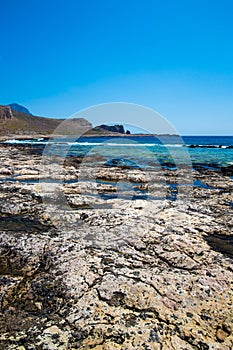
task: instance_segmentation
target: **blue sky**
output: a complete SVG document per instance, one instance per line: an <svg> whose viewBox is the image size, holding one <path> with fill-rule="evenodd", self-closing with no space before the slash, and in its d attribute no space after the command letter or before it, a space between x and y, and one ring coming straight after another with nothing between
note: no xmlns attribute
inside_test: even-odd
<svg viewBox="0 0 233 350"><path fill-rule="evenodd" d="M67 117L81 109L96 104L114 101L121 101L140 104L153 108L168 119L181 134L233 134L233 23L232 18L233 4L231 0L212 1L198 0L133 0L33 0L0 1L1 16L0 27L1 44L0 53L0 104L18 102L29 108L34 114L52 117Z"/></svg>

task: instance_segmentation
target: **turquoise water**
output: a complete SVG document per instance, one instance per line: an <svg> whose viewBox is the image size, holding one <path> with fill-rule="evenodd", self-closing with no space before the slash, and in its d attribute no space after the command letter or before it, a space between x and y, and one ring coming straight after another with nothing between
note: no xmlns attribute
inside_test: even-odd
<svg viewBox="0 0 233 350"><path fill-rule="evenodd" d="M134 167L147 167L164 164L173 167L179 164L203 164L214 167L222 166L233 165L233 136L183 136L182 138L178 136L163 136L159 137L151 136L134 136L120 137L85 137L77 139L65 138L52 141L41 139L33 140L14 140L8 141L12 144L30 144L32 148L38 150L38 152L63 156L88 157L95 157L97 161L112 165L128 165Z"/></svg>

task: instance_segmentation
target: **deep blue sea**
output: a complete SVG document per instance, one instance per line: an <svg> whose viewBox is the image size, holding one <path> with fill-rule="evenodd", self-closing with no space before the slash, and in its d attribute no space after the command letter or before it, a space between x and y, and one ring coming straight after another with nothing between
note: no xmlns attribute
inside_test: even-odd
<svg viewBox="0 0 233 350"><path fill-rule="evenodd" d="M131 135L122 137L114 136L94 137L82 137L78 139L62 138L53 141L44 139L20 140L14 140L6 141L12 144L16 144L29 145L39 151L62 156L73 156L80 157L93 156L100 162L104 162L110 165L125 163L133 166L148 167L158 164L168 164L172 166L179 164L203 164L211 167L215 167L233 165L233 136L185 136L181 137L177 136L138 136Z"/></svg>

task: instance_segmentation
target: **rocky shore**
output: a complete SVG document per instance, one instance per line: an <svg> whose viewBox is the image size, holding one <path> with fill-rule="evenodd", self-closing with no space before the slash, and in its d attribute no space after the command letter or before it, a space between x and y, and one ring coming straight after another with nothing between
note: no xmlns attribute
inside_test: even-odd
<svg viewBox="0 0 233 350"><path fill-rule="evenodd" d="M233 346L233 220L232 216L233 200L232 167L214 170L200 166L195 169L184 168L171 170L168 166L157 169L143 170L128 166L100 165L94 166L91 157L86 159L68 158L63 162L59 157L47 158L27 147L1 146L0 187L0 304L0 349L36 350L41 349L59 349L132 350L136 349L175 350L203 349L230 350Z"/></svg>

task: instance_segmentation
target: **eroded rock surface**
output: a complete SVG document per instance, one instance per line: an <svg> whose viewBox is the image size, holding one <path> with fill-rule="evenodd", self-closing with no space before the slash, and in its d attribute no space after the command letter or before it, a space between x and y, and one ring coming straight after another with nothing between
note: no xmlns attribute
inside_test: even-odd
<svg viewBox="0 0 233 350"><path fill-rule="evenodd" d="M41 157L37 154L28 155L29 150L10 147L1 147L0 217L0 300L1 304L0 325L0 349L123 349L149 349L170 350L204 349L229 350L233 348L233 271L232 194L233 180L220 172L184 169L171 171L164 169L143 171L139 169L104 167L94 167L87 163L81 167L67 160L61 174L59 160L55 158L52 165L48 162L45 174L42 170ZM180 178L190 183L183 190L179 188ZM52 182L47 182L49 172Z"/></svg>

